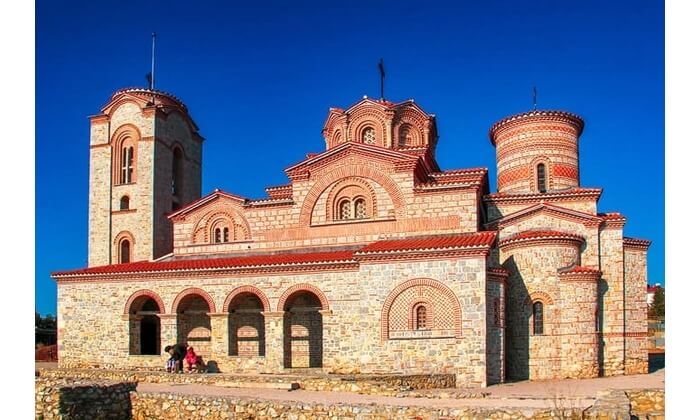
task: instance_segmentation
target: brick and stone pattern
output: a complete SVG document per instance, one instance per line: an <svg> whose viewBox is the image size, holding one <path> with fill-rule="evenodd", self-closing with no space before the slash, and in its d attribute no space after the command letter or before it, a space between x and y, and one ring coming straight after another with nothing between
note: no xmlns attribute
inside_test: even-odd
<svg viewBox="0 0 700 420"><path fill-rule="evenodd" d="M604 376L610 376L624 374L625 367L624 350L624 335L625 331L624 318L624 264L622 228L618 226L604 226L600 233L601 265L602 274L599 292L599 300L601 308L602 316L600 329L602 333L603 343L603 358L604 362L602 369Z"/></svg>
<svg viewBox="0 0 700 420"><path fill-rule="evenodd" d="M91 117L90 162L89 251L89 267L119 263L118 241L127 236L131 241L131 261L155 259L172 251L172 225L165 215L173 211L173 203L178 200L180 205L188 204L201 196L201 138L189 121L189 116L184 105L176 104L170 96L163 94L154 95L157 106L149 105L150 94L144 97L145 90L136 89L117 92L102 110L101 114ZM126 142L134 147L133 178L131 183L120 183L121 155L121 145ZM180 148L184 155L180 191L176 198L172 191L174 148ZM129 210L119 209L122 197L129 197Z"/></svg>
<svg viewBox="0 0 700 420"><path fill-rule="evenodd" d="M648 373L648 330L646 294L643 289L647 284L647 244L640 245L630 241L625 240L624 250L625 296L625 374Z"/></svg>
<svg viewBox="0 0 700 420"><path fill-rule="evenodd" d="M190 300L202 304L201 293L182 298L182 291L192 288L192 278L153 278L148 280L84 283L59 283L59 299L60 359L61 366L131 366L162 367L167 355L129 355L129 316L124 314L126 304L133 294L145 289L151 291L162 300L167 313L160 314L161 346L186 339L198 352L207 355L206 361L214 361L221 371L278 372L291 360L293 367L296 359L300 366L318 361L325 371L341 373L456 373L459 385L486 385L486 346L484 332L486 325L486 293L485 256L458 260L361 264L358 271L327 272L288 275L197 277L197 288L208 296L217 312L195 305L186 308L198 317L195 327L191 314L171 314L176 299L181 298L175 310L182 308ZM404 283L416 279L429 279L458 297L456 309L462 322L438 337L413 335L409 330L382 340L382 311L388 296ZM226 299L235 288L252 285L264 294L273 309L281 305L278 312L263 313L265 325L265 354L256 358L231 355L227 315L219 316ZM280 299L288 289L295 287L302 291L309 290L328 305L309 310L309 302L288 309ZM409 320L411 313L404 307L404 317ZM194 331L203 332L193 337L188 336ZM442 304L437 299L433 305Z"/></svg>
<svg viewBox="0 0 700 420"><path fill-rule="evenodd" d="M454 374L459 386L480 386L512 379L542 379L646 372L644 305L647 241L623 239L624 217L598 213L599 188L579 188L578 141L584 122L573 114L557 111L533 111L496 122L489 134L496 149L498 192L489 194L486 168L441 171L435 160L436 120L411 101L396 104L366 98L346 110L332 108L323 130L327 149L285 169L289 183L266 189L268 198L250 199L217 190L201 199L202 140L184 104L172 95L140 89L126 89L115 93L99 115L91 117L90 150L89 266L117 264L120 239L132 241L131 260L152 260L165 255L164 261L338 250L353 251L380 240L497 231L501 242L536 231L556 232L566 238L527 244L498 245L479 253L428 252L414 251L383 258L359 257L350 265L151 273L62 279L58 281L59 354L62 365L161 369L166 359L163 346L185 341L204 357L210 371L280 373L290 368L317 368L329 373L369 373ZM120 185L120 146L134 145L134 182ZM544 334L533 334L532 302L544 303ZM546 193L537 191L537 167L544 164ZM129 209L120 209L121 197L129 197ZM353 207L340 206L347 198Z"/></svg>
<svg viewBox="0 0 700 420"><path fill-rule="evenodd" d="M509 117L495 124L490 131L491 140L496 147L496 155L498 174L498 191L507 193L522 192L537 192L537 165L544 164L546 177L545 190L560 190L579 186L578 159L578 138L583 128L583 121L573 114L556 111L532 111L532 112Z"/></svg>

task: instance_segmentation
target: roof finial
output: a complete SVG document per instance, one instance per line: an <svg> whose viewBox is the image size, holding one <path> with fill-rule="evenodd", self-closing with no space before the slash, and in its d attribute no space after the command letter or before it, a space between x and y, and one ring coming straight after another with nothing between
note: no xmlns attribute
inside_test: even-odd
<svg viewBox="0 0 700 420"><path fill-rule="evenodd" d="M380 58L378 65L379 70L380 74L380 101L384 101L384 85L385 73L383 61L383 58Z"/></svg>
<svg viewBox="0 0 700 420"><path fill-rule="evenodd" d="M537 111L537 93L536 86L533 85L533 110Z"/></svg>

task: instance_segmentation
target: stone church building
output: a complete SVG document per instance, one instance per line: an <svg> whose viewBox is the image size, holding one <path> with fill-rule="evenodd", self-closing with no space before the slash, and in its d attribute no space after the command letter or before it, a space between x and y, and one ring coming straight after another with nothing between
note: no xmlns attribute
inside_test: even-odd
<svg viewBox="0 0 700 420"><path fill-rule="evenodd" d="M490 188L486 168L441 170L435 156L438 138L437 119L412 100L397 103L365 98L345 109L331 107L322 129L326 149L284 169L290 182L265 189L268 197L253 199L218 190L201 196L202 138L183 101L162 91L134 88L116 91L97 115L90 117L89 267L52 274L58 286L58 337L60 365L70 367L163 368L163 346L185 341L221 372L280 373L302 368L331 373L455 373L458 386L484 386L512 379L583 378L647 372L646 269L648 240L624 237L625 216L618 212L601 212L597 205L603 189L580 186L579 139L585 126L581 117L562 111L530 111L495 122L488 134L497 158L497 191Z"/></svg>

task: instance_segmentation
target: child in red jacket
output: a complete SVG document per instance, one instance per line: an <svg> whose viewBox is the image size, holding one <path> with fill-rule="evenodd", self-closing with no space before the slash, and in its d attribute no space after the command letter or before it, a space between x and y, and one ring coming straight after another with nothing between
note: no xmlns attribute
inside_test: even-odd
<svg viewBox="0 0 700 420"><path fill-rule="evenodd" d="M187 369L188 373L190 373L194 371L196 371L197 365L197 361L198 357L194 351L193 347L189 346L186 353L185 357L185 361L187 364Z"/></svg>

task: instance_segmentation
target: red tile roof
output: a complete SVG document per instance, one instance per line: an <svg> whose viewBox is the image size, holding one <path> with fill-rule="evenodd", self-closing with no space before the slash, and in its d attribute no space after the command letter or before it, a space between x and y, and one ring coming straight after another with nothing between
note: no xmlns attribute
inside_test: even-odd
<svg viewBox="0 0 700 420"><path fill-rule="evenodd" d="M561 274L598 274L602 272L595 267L585 266L575 266L573 267L557 270Z"/></svg>
<svg viewBox="0 0 700 420"><path fill-rule="evenodd" d="M439 236L379 241L366 246L356 253L360 254L397 251L462 248L489 247L494 242L497 232L493 231L480 232L462 235Z"/></svg>
<svg viewBox="0 0 700 420"><path fill-rule="evenodd" d="M337 251L306 253L293 253L244 256L163 261L146 261L85 268L76 270L56 272L52 273L52 277L61 277L91 275L139 273L149 272L202 271L224 269L293 266L311 264L319 264L356 262L353 251ZM359 255L401 251L490 247L494 241L497 233L493 231L487 231L460 235L438 236L378 241L366 246L355 252Z"/></svg>
<svg viewBox="0 0 700 420"><path fill-rule="evenodd" d="M611 212L607 213L598 213L597 216L607 221L616 221L620 220L624 221L626 220L625 216L618 212Z"/></svg>
<svg viewBox="0 0 700 420"><path fill-rule="evenodd" d="M501 240L499 245L501 246L510 243L533 239L574 239L582 242L585 239L581 236L576 234L550 230L538 230L534 231L530 231L522 232Z"/></svg>
<svg viewBox="0 0 700 420"><path fill-rule="evenodd" d="M353 261L352 251L336 251L330 252L245 256L222 258L178 260L156 262L146 261L85 268L77 270L51 273L53 277L103 274L114 273L157 272L187 270L209 270L250 267L296 265L312 263L332 263Z"/></svg>

